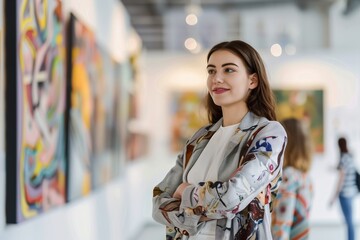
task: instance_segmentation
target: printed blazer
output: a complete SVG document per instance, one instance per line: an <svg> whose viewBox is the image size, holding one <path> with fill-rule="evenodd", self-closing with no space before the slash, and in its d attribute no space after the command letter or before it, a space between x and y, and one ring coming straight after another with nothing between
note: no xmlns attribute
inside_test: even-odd
<svg viewBox="0 0 360 240"><path fill-rule="evenodd" d="M275 121L270 121L265 118L257 116L249 111L245 116L227 145L223 161L218 170L218 182L201 182L196 185L191 185L185 188L181 200L172 197L178 186L183 182L187 182L188 173L213 135L223 122L221 118L217 123L202 128L197 132L187 142L182 153L178 157L175 165L158 185L153 189L153 217L157 222L166 225L166 240L175 240L185 239L190 235L196 235L203 225L199 218L203 216L217 220L216 239L267 239L272 239L271 232L271 201L275 199L282 172L283 155L287 140L286 133L281 124Z"/></svg>

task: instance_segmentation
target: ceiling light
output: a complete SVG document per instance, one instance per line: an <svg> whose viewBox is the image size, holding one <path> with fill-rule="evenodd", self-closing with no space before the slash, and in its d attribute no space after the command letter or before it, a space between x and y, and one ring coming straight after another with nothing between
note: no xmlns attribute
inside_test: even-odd
<svg viewBox="0 0 360 240"><path fill-rule="evenodd" d="M273 56L277 57L281 56L282 52L282 46L281 48L280 44L273 44L270 49L270 51Z"/></svg>
<svg viewBox="0 0 360 240"><path fill-rule="evenodd" d="M197 16L195 14L191 13L192 14L188 14L186 17L186 23L189 25L193 25L197 24L198 20Z"/></svg>
<svg viewBox="0 0 360 240"><path fill-rule="evenodd" d="M187 38L185 41L184 46L185 44L186 49L190 50L191 51L196 49L198 44L197 45L197 41L193 38Z"/></svg>

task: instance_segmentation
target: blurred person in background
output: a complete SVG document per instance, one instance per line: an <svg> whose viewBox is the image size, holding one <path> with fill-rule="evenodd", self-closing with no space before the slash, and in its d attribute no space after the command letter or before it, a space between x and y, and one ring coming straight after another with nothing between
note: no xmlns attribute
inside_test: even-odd
<svg viewBox="0 0 360 240"><path fill-rule="evenodd" d="M308 239L310 227L309 224L309 214L313 196L313 191L312 182L309 173L312 161L312 151L309 133L300 120L293 118L288 118L281 122L286 131L288 138L288 142L284 156L283 179L279 188L277 197L274 203L272 216L273 216L272 226L273 238L279 240L289 240Z"/></svg>
<svg viewBox="0 0 360 240"><path fill-rule="evenodd" d="M262 59L256 50L248 44L242 41L232 41L216 44L207 55L207 70L208 74L207 85L208 90L207 101L207 111L210 125L200 128L187 142L182 153L178 157L175 165L154 189L153 194L153 218L158 222L167 226L166 239L216 240L233 239L261 239L272 240L270 206L273 194L277 191L278 183L281 176L283 159L286 143L286 132L280 123L276 121L276 117L274 109L275 103Z"/></svg>
<svg viewBox="0 0 360 240"><path fill-rule="evenodd" d="M330 202L331 207L338 197L340 203L341 209L347 226L348 240L355 240L355 231L353 219L353 201L358 191L355 180L355 173L356 169L353 157L348 151L347 142L345 138L342 137L338 139L339 152L340 154L337 170L338 168L338 179L335 191L335 193Z"/></svg>

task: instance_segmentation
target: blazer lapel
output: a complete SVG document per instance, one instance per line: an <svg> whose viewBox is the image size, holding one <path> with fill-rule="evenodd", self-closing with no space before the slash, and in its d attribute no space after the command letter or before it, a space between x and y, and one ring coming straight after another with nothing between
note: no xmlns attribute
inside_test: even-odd
<svg viewBox="0 0 360 240"><path fill-rule="evenodd" d="M235 152L238 152L239 147L242 147L244 142L245 142L244 139L248 139L247 138L251 132L256 126L259 121L259 119L257 116L250 112L248 112L244 117L243 119L236 130L234 135L231 137L229 142L226 148L224 156L225 158L223 159L226 159Z"/></svg>
<svg viewBox="0 0 360 240"><path fill-rule="evenodd" d="M184 167L184 180L187 181L187 175L189 171L197 160L209 141L216 131L220 126L222 123L222 119L221 119L213 125L206 131L187 145L186 150L185 162Z"/></svg>

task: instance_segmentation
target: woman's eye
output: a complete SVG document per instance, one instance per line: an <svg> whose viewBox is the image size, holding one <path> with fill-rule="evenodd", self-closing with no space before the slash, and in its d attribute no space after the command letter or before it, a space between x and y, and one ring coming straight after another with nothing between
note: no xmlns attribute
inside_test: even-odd
<svg viewBox="0 0 360 240"><path fill-rule="evenodd" d="M234 72L234 70L230 68L226 68L225 71L226 73L230 73Z"/></svg>
<svg viewBox="0 0 360 240"><path fill-rule="evenodd" d="M215 70L213 69L208 69L208 74L214 74L215 72Z"/></svg>

